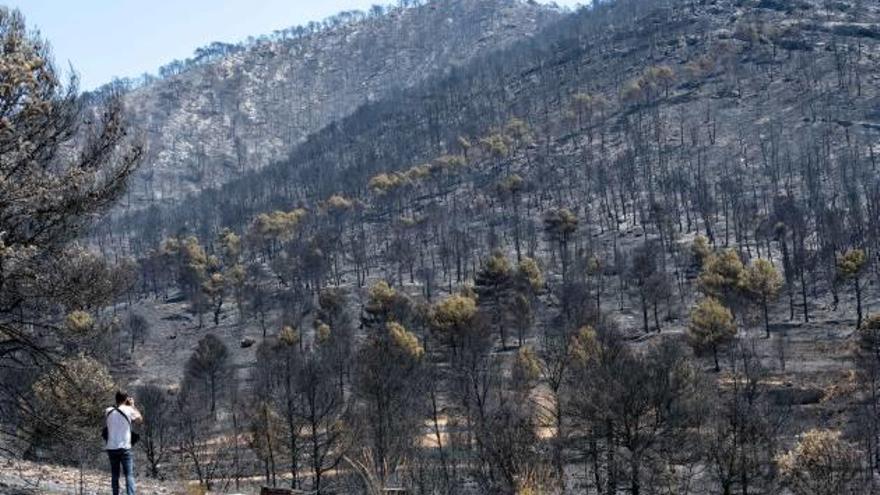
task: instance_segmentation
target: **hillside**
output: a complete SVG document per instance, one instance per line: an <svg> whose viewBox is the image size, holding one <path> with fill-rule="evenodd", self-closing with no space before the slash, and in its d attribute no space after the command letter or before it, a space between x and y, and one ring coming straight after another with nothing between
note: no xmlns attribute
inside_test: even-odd
<svg viewBox="0 0 880 495"><path fill-rule="evenodd" d="M355 106L307 134L285 151L173 203L117 213L93 229L90 240L108 256L118 256L126 284L115 304L95 304L71 322L106 321L107 331L66 336L63 350L74 366L103 366L144 401L158 452L139 452L152 473L222 491L264 483L324 493L513 494L647 494L774 493L801 495L875 492L880 478L880 315L880 175L880 6L873 2L802 0L613 0L549 21L538 30ZM62 463L61 455L39 451L30 457Z"/></svg>
<svg viewBox="0 0 880 495"><path fill-rule="evenodd" d="M197 58L187 66L170 64L163 72L167 76L135 90L126 98L133 126L145 134L148 154L130 190L129 205L138 208L157 202L161 204L210 187L216 187L286 156L310 134L347 115L366 102L376 101L466 63L474 57L531 35L561 14L548 8L515 0L457 0L414 7L341 14L323 23L287 30L270 38L262 38L247 46L216 44L197 51Z"/></svg>
<svg viewBox="0 0 880 495"><path fill-rule="evenodd" d="M651 458L628 483L654 484L671 462L679 471L662 482L707 494L748 483L773 492L784 480L771 466L810 427L844 432L854 442L870 443L872 421L861 414L871 370L860 350L864 336L853 329L876 304L877 223L878 41L878 7L862 3L774 2L645 2L620 0L565 18L537 35L390 98L371 104L313 135L284 160L191 199L187 207L122 219L116 233L134 227L133 248L153 249L169 232L193 232L211 252L223 252L218 232L227 226L240 234L244 248L241 262L260 274L253 283L279 291L265 318L256 313L237 324L233 307L215 331L232 348L243 338L262 339L257 321L268 321L269 333L288 324L303 331L302 339L317 346L321 316L310 293L320 287L344 289L350 314L364 317L375 296L366 289L382 278L436 313L463 285L483 285L498 250L509 259L535 258L544 272L547 290L499 326L493 304L477 299L494 331L487 366L516 367L519 357L508 349L518 332L539 357L536 401L547 409L537 422L554 438L537 451L569 459L565 469L585 469L593 478L563 476L565 485L600 491L618 467L577 443L588 437L630 459L647 449ZM713 413L698 424L717 436L703 444L667 423L660 427L666 438L653 445L655 430L639 431L636 444L624 444L632 431L614 429L604 441L583 430L580 396L618 385L633 391L648 386L629 372L594 389L563 380L561 390L552 388L560 344L585 323L619 334L630 347L649 354L669 343L681 352L692 339L693 312L708 294L737 312L737 340L720 353L721 375L712 375L711 353L695 344L708 380ZM714 288L706 271L764 266L766 261L780 277L778 297L768 306L766 331L753 293ZM407 326L434 348L433 358L441 370L456 365L430 311L428 317L409 316ZM451 377L440 382L440 421L467 421L468 410ZM157 249L144 266L147 287L175 279L174 270L159 269L166 254ZM465 462L457 482L471 489L477 472L503 476L503 466L488 462L480 468ZM146 363L130 376L165 381L169 362ZM235 355L244 377L260 371L261 358L244 349ZM857 252L865 256L852 291L853 274L839 260ZM745 451L725 435L748 435L758 451ZM140 310L148 314L182 310L160 301ZM695 457L668 451L669 442L688 442ZM724 411L742 408L758 422L743 422ZM724 466L729 456L746 455L748 466ZM191 318L190 343L200 338L193 314ZM700 241L711 254L693 257ZM518 464L517 476L539 475ZM536 462L532 454L520 453L522 463ZM477 454L454 442L455 452ZM440 437L458 431L438 426ZM549 413L561 409L558 425Z"/></svg>
<svg viewBox="0 0 880 495"><path fill-rule="evenodd" d="M679 153L695 147L724 150L723 154L711 153L708 159L727 160L732 152L727 145L740 127L757 122L757 140L741 151L759 155L767 145L759 135L773 127L773 147L783 131L806 127L803 119L856 123L852 131L869 137L876 127L876 97L869 86L873 78L872 47L877 37L869 24L852 21L866 18L841 7L841 12L802 7L789 11L780 8L737 8L713 1L698 9L667 7L644 16L645 23L633 25L625 20L645 8L637 5L609 9L610 21L589 12L553 25L534 41L522 41L513 48L488 55L452 75L363 107L353 115L313 135L288 157L258 172L248 173L224 186L190 198L185 208L151 211L145 218L122 217L120 225L165 224L169 234L184 226L201 238L212 237L222 226L241 229L258 213L318 200L336 192L361 195L367 192L366 181L377 172L400 170L444 155L460 153L458 136L474 138L504 124L511 116L525 119L546 143L563 145L578 133L600 128L600 121L572 130L571 122L589 110L592 119L602 118L601 127L619 134L631 118L653 112L667 129L660 144L647 142L651 152L669 155L677 141ZM674 78L667 83L673 96L657 101L657 94L633 94L634 101L623 101L626 84L637 84L646 69L663 66L672 69ZM578 110L577 94L601 98L602 106ZM859 50L860 61L850 68L844 56L852 46ZM782 75L806 69L797 66L809 60L810 78ZM617 150L598 158L616 169ZM827 102L825 109L844 115L818 115L817 99ZM157 238L136 246L155 247ZM604 29L609 21L615 30Z"/></svg>

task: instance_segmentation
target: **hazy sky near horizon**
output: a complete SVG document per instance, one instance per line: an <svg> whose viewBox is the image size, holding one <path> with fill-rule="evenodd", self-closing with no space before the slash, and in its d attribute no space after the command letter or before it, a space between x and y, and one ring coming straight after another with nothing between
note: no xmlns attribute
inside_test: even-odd
<svg viewBox="0 0 880 495"><path fill-rule="evenodd" d="M195 49L214 41L237 42L252 36L270 34L275 30L320 20L344 10L368 10L372 4L389 4L387 0L102 0L0 0L0 4L19 9L24 15L30 28L37 28L51 43L57 66L67 71L69 62L81 78L81 89L90 90L117 77L135 77L145 72L155 73L159 67L173 60L189 58ZM574 8L586 0L555 0L559 6ZM549 0L538 0L549 4Z"/></svg>

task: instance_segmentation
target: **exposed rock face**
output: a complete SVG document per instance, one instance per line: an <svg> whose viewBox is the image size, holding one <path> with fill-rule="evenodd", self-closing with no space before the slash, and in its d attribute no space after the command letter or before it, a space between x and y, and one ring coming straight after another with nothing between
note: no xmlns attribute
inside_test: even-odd
<svg viewBox="0 0 880 495"><path fill-rule="evenodd" d="M303 30L254 43L246 48L202 55L209 60L133 91L128 100L134 123L145 134L149 155L131 191L129 206L142 207L157 200L165 202L208 187L218 186L248 170L254 170L285 156L310 134L347 115L366 102L373 101L465 63L473 57L531 35L561 15L556 11L539 5L512 0L454 0L405 9L396 9L378 16L346 15L339 25L309 34Z"/></svg>

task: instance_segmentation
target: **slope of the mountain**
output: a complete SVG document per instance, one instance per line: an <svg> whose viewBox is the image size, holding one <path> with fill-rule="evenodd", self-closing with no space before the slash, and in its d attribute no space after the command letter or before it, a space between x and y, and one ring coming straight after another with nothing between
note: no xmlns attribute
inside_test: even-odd
<svg viewBox="0 0 880 495"><path fill-rule="evenodd" d="M349 17L349 22L292 38L258 42L248 48L213 55L214 61L203 63L133 91L127 100L134 125L144 133L149 155L130 193L133 206L180 197L187 193L222 184L248 170L256 170L287 155L307 135L348 114L367 101L374 101L466 62L474 57L532 34L561 14L552 9L516 0L455 0L431 2L420 7L393 9L382 15Z"/></svg>
<svg viewBox="0 0 880 495"><path fill-rule="evenodd" d="M703 2L699 4L669 3L655 4L621 1L550 24L541 35L480 57L444 78L433 79L415 88L361 107L358 111L311 136L285 159L194 197L186 207L144 220L123 220L129 225L165 223L174 230L186 226L206 239L223 226L241 227L258 212L293 206L302 201L318 200L335 192L362 194L371 175L428 161L443 154L460 152L456 136L478 136L512 116L522 116L547 139L569 139L567 123L579 107L572 99L579 93L599 96L605 107L593 116L594 133L601 129L630 132L633 118L659 109L658 123L683 143L688 136L673 133L688 122L706 119L713 130L713 146L731 142L749 122L760 122L758 141L747 151L759 160L766 127L803 126L801 108L816 110L816 98L841 104L828 104L845 121L862 122L876 120L876 99L868 83L874 78L875 24L860 21L877 18L876 7L826 9L808 2L790 8L770 2ZM673 71L665 97L658 100L650 88L638 95L645 70L663 66ZM611 164L620 159L618 146L611 146L601 158ZM814 74L807 80L799 67L809 61ZM858 126L853 132L869 132L872 127ZM806 86L821 93L803 93ZM544 169L534 173L546 179ZM856 50L858 58L845 58Z"/></svg>
<svg viewBox="0 0 880 495"><path fill-rule="evenodd" d="M685 0L615 0L554 23L533 38L484 55L444 76L373 102L312 134L286 158L190 198L185 207L139 213L106 230L103 239L128 241L143 258L143 312L159 335L132 368L131 379L172 385L187 353L204 336L205 297L215 298L213 331L236 351L235 366L258 371L263 363L252 344L275 334L311 344L333 335L316 293L338 295L369 332L369 305L402 292L419 304L404 324L424 340L442 370L457 363L459 347L446 322L432 319L460 290L491 322L479 374L500 362L529 368L540 388L531 397L559 415L527 424L487 423L501 431L534 431L534 425L556 424L543 435L522 437L531 448L517 470L552 460L561 485L597 493L616 493L623 481L603 474L628 472L630 492L718 493L748 486L765 493L786 493L774 468L779 450L813 427L840 430L861 444L876 445L876 396L876 369L854 347L876 348L874 333L854 333L866 305L876 309L880 232L877 131L880 127L880 10L875 3L853 1ZM649 353L694 347L701 379L681 396L708 406L679 424L664 416L662 426L647 432L648 443L626 444L630 414L654 416L659 407L631 408L654 383L636 367L604 368L605 352L589 349L584 376L564 370L581 338L592 340L594 325L613 328L613 340ZM443 418L434 417L434 437L468 430L468 393L456 411L456 378L444 379ZM531 258L541 271L540 294L499 302L516 283L509 278L517 258ZM184 250L208 259L198 242L217 256L195 284ZM728 434L742 431L741 416L758 432L745 450L729 449ZM720 333L704 342L701 313L720 305ZM448 493L515 493L512 482L494 491L462 478ZM732 485L723 465L731 460L757 466ZM191 289L182 299L161 300L174 283ZM460 464L465 470L483 463L480 445ZM771 274L773 299L763 296L761 269ZM583 415L583 397L595 397L600 405ZM485 330L477 319L452 331ZM523 352L509 353L515 330ZM467 456L471 443L449 443ZM615 455L601 459L589 442ZM601 375L623 379L605 388ZM751 413L729 415L748 401ZM755 384L739 391L740 376Z"/></svg>

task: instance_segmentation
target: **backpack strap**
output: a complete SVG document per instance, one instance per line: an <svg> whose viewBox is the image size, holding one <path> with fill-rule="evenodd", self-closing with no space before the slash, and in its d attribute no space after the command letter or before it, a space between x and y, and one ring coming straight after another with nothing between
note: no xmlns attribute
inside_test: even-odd
<svg viewBox="0 0 880 495"><path fill-rule="evenodd" d="M105 418L108 418L110 414L112 414L114 411L117 412L124 417L129 426L130 429L132 425L131 423L131 419L122 411L117 407L119 406L113 406L111 410L107 412Z"/></svg>

